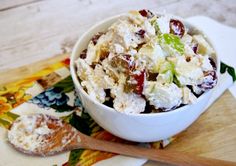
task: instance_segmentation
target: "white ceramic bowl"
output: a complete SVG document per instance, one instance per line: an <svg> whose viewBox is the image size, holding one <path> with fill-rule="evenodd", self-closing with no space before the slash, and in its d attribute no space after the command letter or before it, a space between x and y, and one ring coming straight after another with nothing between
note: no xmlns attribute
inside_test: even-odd
<svg viewBox="0 0 236 166"><path fill-rule="evenodd" d="M95 121L102 127L106 130L115 135L124 139L133 141L142 142L151 142L160 140L168 138L182 131L192 124L200 115L203 111L212 93L212 89L202 95L198 98L196 103L189 105L184 106L172 111L168 112L159 113L139 114L127 114L121 113L113 109L90 98L90 97L83 89L78 79L76 72L75 62L79 57L80 53L87 47L88 43L92 36L98 32L106 31L108 27L123 15L117 15L100 22L92 27L85 33L81 36L74 47L71 58L70 68L73 81L80 98L83 105L86 110ZM217 68L217 76L219 72L219 61L217 57L214 58ZM187 27L197 30L191 25L187 22L181 19ZM208 42L211 43L209 40L208 38Z"/></svg>

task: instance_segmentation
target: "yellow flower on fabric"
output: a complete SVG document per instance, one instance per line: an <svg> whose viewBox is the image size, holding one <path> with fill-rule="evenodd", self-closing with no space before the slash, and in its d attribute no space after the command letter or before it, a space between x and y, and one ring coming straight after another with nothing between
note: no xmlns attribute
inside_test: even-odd
<svg viewBox="0 0 236 166"><path fill-rule="evenodd" d="M0 96L0 115L11 110L12 108L11 103L10 105L7 101L7 98L5 97Z"/></svg>
<svg viewBox="0 0 236 166"><path fill-rule="evenodd" d="M27 94L25 94L25 91L21 89L22 90L19 90L15 92L9 92L1 96L0 97L1 97L1 101L2 103L0 107L0 110L5 110L4 112L9 111L13 108L14 108L23 103L27 101L32 98L32 96ZM4 111L0 111L1 112L2 112Z"/></svg>
<svg viewBox="0 0 236 166"><path fill-rule="evenodd" d="M27 101L32 98L32 96L27 94L25 94L24 90L20 90L14 93L15 104L14 102L13 106L14 108L19 105Z"/></svg>

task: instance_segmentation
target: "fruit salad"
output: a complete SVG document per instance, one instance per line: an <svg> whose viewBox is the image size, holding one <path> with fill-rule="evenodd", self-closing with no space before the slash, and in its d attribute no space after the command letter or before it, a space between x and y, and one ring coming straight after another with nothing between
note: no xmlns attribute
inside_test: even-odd
<svg viewBox="0 0 236 166"><path fill-rule="evenodd" d="M141 10L139 11L131 11L123 16L110 26L106 31L95 34L89 42L87 48L81 52L80 56L76 62L77 74L80 81L81 85L91 98L112 108L119 112L136 114L143 113L149 113L170 111L185 105L194 103L198 97L215 86L217 82L216 67L214 60L215 54L214 50L204 36L199 32L188 28L181 19L168 15L155 14L148 10Z"/></svg>

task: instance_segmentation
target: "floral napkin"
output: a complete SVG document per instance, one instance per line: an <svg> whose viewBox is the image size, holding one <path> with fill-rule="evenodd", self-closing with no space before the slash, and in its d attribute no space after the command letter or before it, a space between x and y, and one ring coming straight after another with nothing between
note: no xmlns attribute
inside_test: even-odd
<svg viewBox="0 0 236 166"><path fill-rule="evenodd" d="M82 149L74 150L68 153L63 154L51 161L51 157L46 158L24 157L26 156L12 150L12 149L9 145L8 147L5 133L13 121L20 115L36 113L43 113L59 117L76 128L77 129L82 132L93 137L110 141L128 143L134 144L114 136L97 125L89 115L84 111L80 101L75 92L73 82L69 72L68 63L69 65L69 58L57 63L35 74L28 78L11 83L5 86L0 87L0 147L0 153L7 155L1 157L3 161L9 165L15 165L15 164L11 158L20 158L16 165L24 165L26 163L34 163L34 165L56 165L73 166L77 165L81 166L100 165L108 165L116 163L119 165L141 165L147 160L143 159L137 159L111 153ZM153 148L164 148L174 139L172 138L153 143L148 143L145 145Z"/></svg>

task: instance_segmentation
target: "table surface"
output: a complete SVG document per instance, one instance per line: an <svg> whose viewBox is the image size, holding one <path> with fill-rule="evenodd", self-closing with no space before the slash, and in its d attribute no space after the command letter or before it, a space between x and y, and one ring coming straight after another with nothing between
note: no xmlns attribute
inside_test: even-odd
<svg viewBox="0 0 236 166"><path fill-rule="evenodd" d="M183 17L187 17L197 15L204 15L215 19L227 25L236 27L236 0L211 0L207 1L199 0L137 0L133 1L125 0L116 1L108 0L16 0L12 1L6 0L1 0L0 3L0 67L0 84L17 79L32 73L54 61L55 61L55 55L70 51L79 36L95 23L104 18L133 9L138 9L147 8L152 10L176 14ZM236 114L235 110L236 106L236 101L228 91L211 106L208 111L201 116L191 127L180 135L167 149L176 149L193 153L197 155L228 160L235 161L236 151ZM8 70L10 69L42 60L47 58L51 58L51 60L19 68L15 70ZM154 162L149 162L145 165L158 165ZM64 57L62 56L56 58L59 59Z"/></svg>
<svg viewBox="0 0 236 166"><path fill-rule="evenodd" d="M80 35L96 22L110 16L129 11L127 10L147 8L156 11L165 11L168 13L172 13L183 17L187 17L197 15L203 15L211 17L221 22L231 26L236 27L236 0L210 0L206 1L200 0L137 0L116 0L118 1L110 0L0 0L0 48L0 70L17 67L44 59L71 48Z"/></svg>

